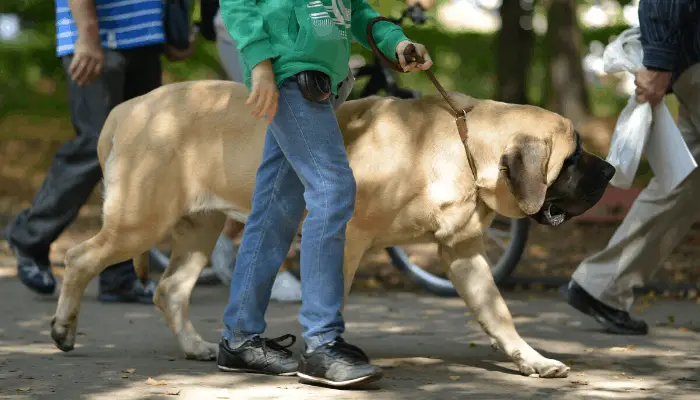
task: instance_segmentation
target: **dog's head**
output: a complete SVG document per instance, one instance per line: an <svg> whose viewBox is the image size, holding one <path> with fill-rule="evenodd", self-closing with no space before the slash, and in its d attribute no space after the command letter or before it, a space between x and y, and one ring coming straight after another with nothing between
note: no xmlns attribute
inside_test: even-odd
<svg viewBox="0 0 700 400"><path fill-rule="evenodd" d="M601 158L582 149L580 135L572 130L569 134L573 136L559 141L560 145L554 146L552 141L536 136L516 135L501 157L500 169L521 211L541 224L556 226L571 218L582 214L591 208L600 200L615 172L614 167Z"/></svg>

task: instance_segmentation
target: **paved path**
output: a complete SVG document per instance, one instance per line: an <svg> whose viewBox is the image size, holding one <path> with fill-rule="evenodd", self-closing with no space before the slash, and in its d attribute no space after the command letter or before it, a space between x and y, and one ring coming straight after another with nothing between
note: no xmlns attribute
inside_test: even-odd
<svg viewBox="0 0 700 400"><path fill-rule="evenodd" d="M557 398L620 398L697 399L700 388L700 306L696 301L655 300L639 314L656 325L648 337L625 337L603 334L595 323L579 315L553 294L512 293L506 296L520 332L533 346L572 366L569 378L550 380L519 376L503 355L492 352L484 335L459 300L411 294L356 294L346 310L349 340L362 346L376 363L386 368L386 378L373 390L349 392L301 385L294 379L218 373L212 362L184 361L162 317L154 307L139 305L102 305L95 300L96 286L94 281L87 291L80 318L78 346L73 352L64 354L54 348L48 335L48 325L55 306L55 299L42 299L30 293L13 277L0 276L0 398L18 399L213 399L495 399L506 395L510 399ZM220 329L220 316L227 298L227 290L222 286L196 288L191 309L196 325L205 338L217 340ZM269 313L269 334L299 333L296 317L298 305L272 303ZM148 385L149 377L161 385Z"/></svg>

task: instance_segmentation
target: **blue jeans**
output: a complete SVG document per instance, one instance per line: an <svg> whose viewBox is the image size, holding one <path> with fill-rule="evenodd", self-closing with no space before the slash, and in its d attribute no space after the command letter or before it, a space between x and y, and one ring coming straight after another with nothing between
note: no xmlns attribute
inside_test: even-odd
<svg viewBox="0 0 700 400"><path fill-rule="evenodd" d="M233 274L228 305L224 313L223 320L226 327L222 336L230 341L239 342L264 331L266 327L264 316L268 306L273 282L294 238L306 208L308 213L302 227L301 262L302 305L298 319L304 329L302 335L308 347L314 348L334 340L344 332L344 321L340 312L344 295L343 262L346 226L354 210L356 187L341 133L332 107L329 102L321 104L310 102L302 97L295 79L291 78L281 84L278 110L267 131L262 160L257 172L251 212L246 223Z"/></svg>

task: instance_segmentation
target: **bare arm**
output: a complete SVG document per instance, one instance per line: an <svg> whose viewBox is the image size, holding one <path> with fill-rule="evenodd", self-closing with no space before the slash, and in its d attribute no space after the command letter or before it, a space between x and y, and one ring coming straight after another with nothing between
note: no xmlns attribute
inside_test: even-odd
<svg viewBox="0 0 700 400"><path fill-rule="evenodd" d="M83 36L95 38L99 41L99 29L96 11L95 0L69 0L70 9L78 29L79 36Z"/></svg>
<svg viewBox="0 0 700 400"><path fill-rule="evenodd" d="M70 9L78 29L78 37L75 44L75 48L69 71L72 80L81 86L94 82L101 73L104 60L104 54L101 44L99 30L99 26L96 13L95 0L69 0Z"/></svg>

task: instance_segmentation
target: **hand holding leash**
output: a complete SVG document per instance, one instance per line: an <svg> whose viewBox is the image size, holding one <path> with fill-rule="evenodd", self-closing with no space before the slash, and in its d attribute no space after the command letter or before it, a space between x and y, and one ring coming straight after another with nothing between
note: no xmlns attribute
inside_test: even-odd
<svg viewBox="0 0 700 400"><path fill-rule="evenodd" d="M427 50L422 44L414 43L406 40L401 42L397 45L396 52L400 67L403 69L403 72L414 72L422 70L428 70L433 64L433 63Z"/></svg>

